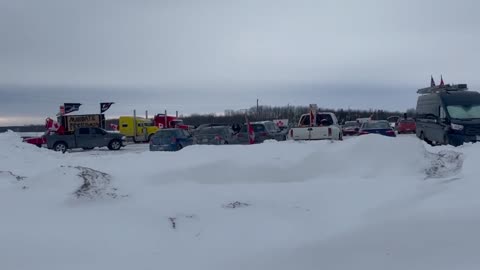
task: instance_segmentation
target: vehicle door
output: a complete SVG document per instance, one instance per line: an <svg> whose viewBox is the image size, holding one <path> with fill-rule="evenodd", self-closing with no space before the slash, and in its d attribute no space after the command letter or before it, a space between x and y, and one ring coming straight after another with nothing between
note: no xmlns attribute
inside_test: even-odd
<svg viewBox="0 0 480 270"><path fill-rule="evenodd" d="M247 128L247 125L242 125L240 132L239 131L236 135L235 134L237 143L242 144L249 144L249 140Z"/></svg>
<svg viewBox="0 0 480 270"><path fill-rule="evenodd" d="M442 105L441 104L438 108L439 112L438 113L439 117L433 131L434 135L433 137L432 137L434 141L439 142L444 142L445 134L446 134L448 125L450 125L449 119L447 117L446 111Z"/></svg>
<svg viewBox="0 0 480 270"><path fill-rule="evenodd" d="M179 131L182 135L183 141L186 142L182 145L185 146L192 145L194 141L193 135L189 132L186 130L180 129Z"/></svg>
<svg viewBox="0 0 480 270"><path fill-rule="evenodd" d="M110 140L105 131L99 128L91 128L90 130L91 134L91 138L92 144L96 147L101 147L106 146L109 144Z"/></svg>
<svg viewBox="0 0 480 270"><path fill-rule="evenodd" d="M211 144L213 140L214 135L211 134L214 132L214 128L210 127L208 127L200 130L199 130L195 136L196 138L196 143L199 144Z"/></svg>
<svg viewBox="0 0 480 270"><path fill-rule="evenodd" d="M264 125L262 124L252 124L255 136L255 142L257 143L261 143L268 139L268 134Z"/></svg>
<svg viewBox="0 0 480 270"><path fill-rule="evenodd" d="M148 139L148 132L146 123L142 122L137 122L137 135L135 139L138 141L147 141Z"/></svg>
<svg viewBox="0 0 480 270"><path fill-rule="evenodd" d="M419 121L419 125L420 125L424 133L425 138L430 141L436 141L439 137L438 133L439 129L438 130L439 123L439 119L436 115L432 114L427 114Z"/></svg>
<svg viewBox="0 0 480 270"><path fill-rule="evenodd" d="M86 127L82 128L79 128L77 129L75 138L76 140L76 147L81 148L90 148L94 147L93 140L91 139L90 128Z"/></svg>

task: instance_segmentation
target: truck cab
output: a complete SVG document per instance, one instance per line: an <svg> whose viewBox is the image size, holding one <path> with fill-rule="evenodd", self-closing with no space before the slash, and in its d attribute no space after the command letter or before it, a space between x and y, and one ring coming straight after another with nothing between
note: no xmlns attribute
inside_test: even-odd
<svg viewBox="0 0 480 270"><path fill-rule="evenodd" d="M132 139L135 142L148 142L152 137L159 129L154 123L151 119L148 119L140 117L126 116L120 116L119 121L118 130L127 137Z"/></svg>
<svg viewBox="0 0 480 270"><path fill-rule="evenodd" d="M313 118L311 114L303 114L299 120L298 127L290 129L288 133L288 139L297 140L320 140L325 139L338 140L342 140L343 138L342 132L335 114L328 112L317 112ZM312 124L312 117L314 122Z"/></svg>

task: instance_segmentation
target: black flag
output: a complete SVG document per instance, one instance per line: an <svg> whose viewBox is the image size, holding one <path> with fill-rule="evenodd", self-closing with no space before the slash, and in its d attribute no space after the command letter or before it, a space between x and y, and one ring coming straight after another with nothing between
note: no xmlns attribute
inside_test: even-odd
<svg viewBox="0 0 480 270"><path fill-rule="evenodd" d="M70 112L78 111L80 106L82 105L79 103L64 103L65 114L72 113Z"/></svg>
<svg viewBox="0 0 480 270"><path fill-rule="evenodd" d="M100 112L103 113L109 109L114 102L103 102L105 103L100 103Z"/></svg>

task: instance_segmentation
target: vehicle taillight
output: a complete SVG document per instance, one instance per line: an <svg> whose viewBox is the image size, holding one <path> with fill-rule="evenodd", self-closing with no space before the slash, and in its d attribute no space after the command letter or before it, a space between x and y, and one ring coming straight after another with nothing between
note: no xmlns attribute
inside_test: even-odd
<svg viewBox="0 0 480 270"><path fill-rule="evenodd" d="M219 141L223 139L221 136L215 136L215 140L218 140Z"/></svg>
<svg viewBox="0 0 480 270"><path fill-rule="evenodd" d="M386 134L391 135L395 134L396 133L392 130L388 130L386 133Z"/></svg>
<svg viewBox="0 0 480 270"><path fill-rule="evenodd" d="M362 131L357 134L362 135L370 134L366 131Z"/></svg>
<svg viewBox="0 0 480 270"><path fill-rule="evenodd" d="M328 128L328 136L332 136L332 129L330 128Z"/></svg>

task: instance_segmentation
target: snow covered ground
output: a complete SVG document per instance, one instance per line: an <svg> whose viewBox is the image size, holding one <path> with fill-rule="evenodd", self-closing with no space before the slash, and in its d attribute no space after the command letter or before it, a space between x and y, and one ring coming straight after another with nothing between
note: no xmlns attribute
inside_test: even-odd
<svg viewBox="0 0 480 270"><path fill-rule="evenodd" d="M479 166L480 144L458 147L429 147L411 135L390 138L373 135L357 137L341 142L271 142L249 146L192 146L177 152L148 152L145 145L131 145L118 152L102 150L61 154L23 143L17 133L0 133L0 269L72 270L83 269L209 269L366 269L370 270L401 269L479 269L480 227Z"/></svg>

